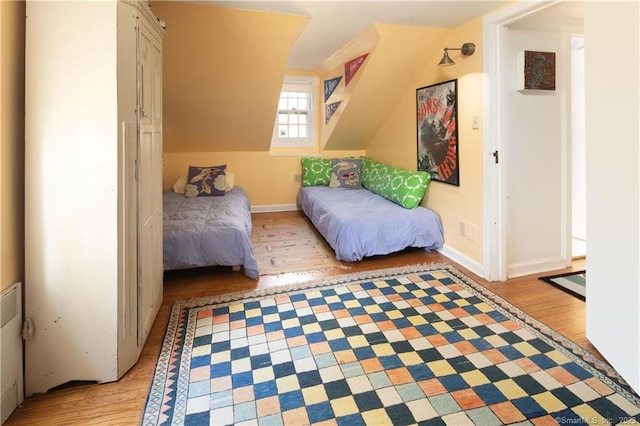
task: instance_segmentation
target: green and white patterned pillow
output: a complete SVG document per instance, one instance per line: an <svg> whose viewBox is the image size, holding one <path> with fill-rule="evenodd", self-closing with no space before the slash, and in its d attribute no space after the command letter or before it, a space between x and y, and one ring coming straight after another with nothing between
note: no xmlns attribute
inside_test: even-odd
<svg viewBox="0 0 640 426"><path fill-rule="evenodd" d="M302 172L302 186L328 186L331 178L332 166L332 159L328 158L306 157L301 158Z"/></svg>
<svg viewBox="0 0 640 426"><path fill-rule="evenodd" d="M364 158L362 170L362 185L369 190L408 209L412 209L418 206L423 198L430 180L429 174L423 171L411 171L395 167L368 159Z"/></svg>

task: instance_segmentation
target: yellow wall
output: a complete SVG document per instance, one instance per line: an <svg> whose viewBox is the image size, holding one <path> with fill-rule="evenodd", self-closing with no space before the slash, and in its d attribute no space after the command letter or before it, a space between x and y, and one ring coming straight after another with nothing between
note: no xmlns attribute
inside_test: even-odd
<svg viewBox="0 0 640 426"><path fill-rule="evenodd" d="M211 166L227 164L227 170L236 174L236 184L243 187L247 193L252 206L268 206L275 209L279 206L292 207L295 203L300 183L294 181L295 174L301 174L301 157L294 155L283 155L277 156L271 155L267 152L203 152L199 153L164 153L165 166L164 173L164 190L171 190L172 185L181 174L186 174L190 165L197 166ZM365 151L326 151L321 155L328 158L344 156L359 156L364 155Z"/></svg>
<svg viewBox="0 0 640 426"><path fill-rule="evenodd" d="M308 17L232 9L181 2L156 1L151 3L153 12L167 23L163 44L163 143L165 152L242 151L269 151L278 102L290 49L308 20Z"/></svg>
<svg viewBox="0 0 640 426"><path fill-rule="evenodd" d="M2 209L0 213L0 257L1 261L0 272L0 289L4 289L17 281L23 281L24 277L24 86L25 1L0 1L0 194Z"/></svg>
<svg viewBox="0 0 640 426"><path fill-rule="evenodd" d="M444 40L436 55L432 56L421 74L371 142L367 149L367 155L374 159L387 162L396 166L415 170L417 166L416 89L425 86L458 78L458 122L460 182L459 187L437 182L431 183L422 204L440 214L444 226L445 244L478 262L482 262L482 233L483 215L482 194L483 176L482 134L480 129L471 129L471 116L482 114L482 18L477 18L450 32ZM456 47L472 40L476 45L475 55L462 58L459 51L451 51L450 55L457 65L440 68L436 65L441 59L444 47ZM477 228L475 242L459 235L458 221L466 222L469 234L469 224Z"/></svg>

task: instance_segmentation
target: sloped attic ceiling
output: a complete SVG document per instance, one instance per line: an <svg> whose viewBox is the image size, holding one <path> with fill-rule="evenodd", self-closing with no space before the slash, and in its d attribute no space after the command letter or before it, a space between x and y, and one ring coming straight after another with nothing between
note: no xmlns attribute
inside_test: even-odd
<svg viewBox="0 0 640 426"><path fill-rule="evenodd" d="M226 152L269 151L280 90L294 46L299 43L301 34L306 31L310 17L290 14L244 10L179 1L153 1L151 5L156 15L167 23L164 41L163 112L164 152ZM441 54L443 36L451 29L393 24L372 24L364 32L376 32L377 41L366 53L370 53L366 64L354 79L349 99L333 120L332 129L321 129L321 147L327 150L364 149L391 112L429 59ZM344 61L355 57L343 46L316 69L321 84L331 66L344 66ZM327 36L331 37L331 28L327 28Z"/></svg>
<svg viewBox="0 0 640 426"><path fill-rule="evenodd" d="M154 13L167 24L163 46L164 63L163 68L163 152L255 151L264 151L269 149L279 95L290 49L307 22L308 17L261 12L245 11L180 2L157 1L151 3Z"/></svg>
<svg viewBox="0 0 640 426"><path fill-rule="evenodd" d="M455 28L482 14L513 0L327 0L182 0L238 9L268 11L277 13L307 16L311 18L292 48L287 68L312 70L360 33L375 23L440 28Z"/></svg>

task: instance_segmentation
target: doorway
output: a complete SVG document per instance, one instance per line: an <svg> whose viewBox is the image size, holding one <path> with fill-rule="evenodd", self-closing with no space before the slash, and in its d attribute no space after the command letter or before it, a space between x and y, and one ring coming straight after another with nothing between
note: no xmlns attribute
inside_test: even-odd
<svg viewBox="0 0 640 426"><path fill-rule="evenodd" d="M582 2L547 2L520 3L485 17L483 35L484 49L485 89L486 124L483 137L487 151L485 158L484 195L486 202L484 227L488 230L484 248L485 278L494 281L503 281L507 278L561 269L570 265L572 260L573 212L585 212L585 208L574 207L572 196L572 172L572 122L578 123L584 141L584 120L573 120L571 92L571 36L582 31ZM556 52L556 91L517 91L515 56L523 50ZM497 151L500 155L500 164L494 164L493 155Z"/></svg>

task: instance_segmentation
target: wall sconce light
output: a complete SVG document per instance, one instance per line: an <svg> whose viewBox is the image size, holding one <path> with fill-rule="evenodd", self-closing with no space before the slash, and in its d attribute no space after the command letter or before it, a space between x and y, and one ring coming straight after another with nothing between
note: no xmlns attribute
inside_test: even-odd
<svg viewBox="0 0 640 426"><path fill-rule="evenodd" d="M472 56L475 51L475 43L464 43L461 48L444 48L444 53L443 57L437 66L448 66L456 64L449 56L448 51L451 50L460 50L463 56Z"/></svg>

